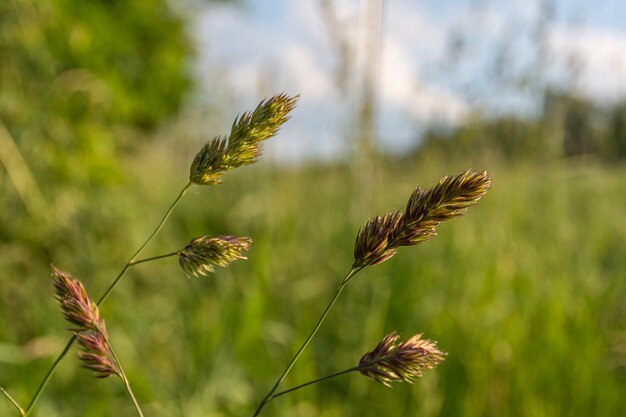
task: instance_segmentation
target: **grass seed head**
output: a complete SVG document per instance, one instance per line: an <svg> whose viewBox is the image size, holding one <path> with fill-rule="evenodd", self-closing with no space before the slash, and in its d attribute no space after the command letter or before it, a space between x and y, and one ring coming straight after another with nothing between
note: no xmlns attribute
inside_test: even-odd
<svg viewBox="0 0 626 417"><path fill-rule="evenodd" d="M101 319L97 305L89 298L84 287L81 282L73 278L69 273L61 271L51 264L52 274L55 278L54 287L56 297L59 302L64 318L74 326L71 330L75 333L81 349L78 355L85 368L94 372L98 378L104 378L114 374L120 375L120 371L113 360L107 340L107 334L104 320Z"/></svg>
<svg viewBox="0 0 626 417"><path fill-rule="evenodd" d="M100 320L99 311L97 305L90 300L82 283L73 277L67 272L62 271L51 264L52 274L55 278L54 285L55 294L60 306L64 318L75 327L73 330L78 331L90 329L96 329Z"/></svg>
<svg viewBox="0 0 626 417"><path fill-rule="evenodd" d="M354 253L355 261L353 266L354 268L381 263L395 255L397 249L391 246L390 243L395 235L399 233L399 229L403 223L403 213L399 212L388 213L383 216L377 216L368 220L365 226L359 230L355 244Z"/></svg>
<svg viewBox="0 0 626 417"><path fill-rule="evenodd" d="M438 184L426 190L417 187L410 197L404 212L398 212L372 218L359 231L355 245L355 259L353 267L362 267L383 262L393 256L400 246L412 246L431 239L436 235L439 224L444 221L464 215L469 207L476 204L491 187L491 180L486 172L474 172L469 170L458 175L450 177L446 176L441 179Z"/></svg>
<svg viewBox="0 0 626 417"><path fill-rule="evenodd" d="M390 387L390 382L399 382L403 381L411 383L415 379L422 376L423 369L432 369L444 360L446 354L438 349L436 342L421 338L422 334L417 334L400 344L396 344L399 336L394 332L384 337L374 350L365 354L359 362L359 372L365 376Z"/></svg>
<svg viewBox="0 0 626 417"><path fill-rule="evenodd" d="M111 375L120 375L120 371L113 358L107 340L108 338L104 321L102 320L99 325L98 329L81 331L76 333L77 339L81 349L77 356L83 364L83 367L95 373L97 378L105 378Z"/></svg>
<svg viewBox="0 0 626 417"><path fill-rule="evenodd" d="M229 137L217 137L206 143L194 158L190 170L190 181L195 184L206 185L213 185L222 183L222 172L244 165L255 163L262 150L262 142L277 134L280 128L289 118L288 114L295 108L299 96L289 96L285 94L278 94L267 100L261 101L254 111L244 113L235 119Z"/></svg>
<svg viewBox="0 0 626 417"><path fill-rule="evenodd" d="M486 172L473 172L469 170L455 176L446 176L441 179L438 184L424 191L418 187L410 197L405 212L405 217L407 224L426 222L440 222L464 215L469 207L477 203L491 187L491 180Z"/></svg>
<svg viewBox="0 0 626 417"><path fill-rule="evenodd" d="M193 274L194 276L207 275L213 272L215 266L225 267L236 260L241 259L248 259L242 254L248 250L253 240L247 237L220 236L216 237L203 236L192 239L184 249L179 252L179 264L187 274Z"/></svg>

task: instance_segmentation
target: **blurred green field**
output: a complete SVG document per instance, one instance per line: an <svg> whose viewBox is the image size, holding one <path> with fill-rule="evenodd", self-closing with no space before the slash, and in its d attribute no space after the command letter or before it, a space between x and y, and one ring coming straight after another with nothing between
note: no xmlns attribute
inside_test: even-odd
<svg viewBox="0 0 626 417"><path fill-rule="evenodd" d="M356 374L345 375L280 398L266 407L263 415L310 416L615 416L623 413L626 388L626 170L573 161L536 166L510 166L487 160L456 164L427 159L414 161L380 161L367 183L355 179L354 170L343 166L274 167L264 163L227 173L225 185L192 188L145 256L177 250L193 237L207 233L250 236L255 240L248 259L205 279L188 279L172 258L133 267L102 309L111 336L147 417L249 416L306 336L352 262L352 247L357 230L370 216L402 208L415 185L431 186L444 174L453 174L467 168L486 169L493 175L493 189L466 217L443 224L435 240L402 251L390 261L363 271L350 284L311 346L284 383L285 388L352 366L386 334L397 329L403 339L421 331L449 353L445 362L413 385L397 383L392 390ZM101 293L159 219L186 180L187 161L156 150L127 161L123 169L130 179L105 188L41 185L47 204L45 212L29 214L5 178L2 191L0 258L0 385L25 404L68 336L52 297L49 261L81 278L94 298ZM117 380L96 380L79 367L75 357L67 357L41 399L34 416L135 416L135 410ZM1 400L0 416L16 414L7 401Z"/></svg>

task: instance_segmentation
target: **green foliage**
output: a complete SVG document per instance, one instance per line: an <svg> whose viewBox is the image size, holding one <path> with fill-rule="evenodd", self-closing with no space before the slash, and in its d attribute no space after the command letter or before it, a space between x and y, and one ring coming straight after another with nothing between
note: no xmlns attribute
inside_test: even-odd
<svg viewBox="0 0 626 417"><path fill-rule="evenodd" d="M181 18L175 15L163 0L114 1L30 0L13 0L0 3L0 119L6 126L38 177L51 176L64 180L69 178L76 185L87 183L107 184L122 175L116 170L118 149L127 147L177 111L190 84L186 61L191 51Z"/></svg>
<svg viewBox="0 0 626 417"><path fill-rule="evenodd" d="M182 19L169 10L166 0L142 0L132 1L10 0L0 2L0 232L0 242L15 262L29 264L32 258L44 259L44 267L57 248L86 246L81 225L101 223L90 232L98 239L106 239L113 232L122 240L128 238L129 231L118 222L106 223L88 202L110 198L113 188L122 184L128 170L120 169L120 158L144 145L157 125L175 115L190 84L187 63L191 50ZM119 215L125 209L121 205L112 210Z"/></svg>
<svg viewBox="0 0 626 417"><path fill-rule="evenodd" d="M467 416L620 415L626 386L623 348L626 322L623 250L625 244L626 176L622 167L508 164L523 159L550 160L558 156L593 152L607 160L624 160L624 105L601 111L583 100L555 97L537 121L505 118L488 121L477 119L449 134L432 133L417 164L404 165L396 161L381 165L377 182L357 190L345 166L237 170L227 188L207 189L188 195L152 249L154 255L179 249L200 233L246 235L255 239L245 263L240 262L206 280L188 280L172 258L136 266L102 310L112 327L111 335L150 417L248 415L296 348L350 264L357 230L370 215L402 205L415 184L431 184L443 173L467 168L467 159L483 161L473 167L490 169L496 187L463 221L442 225L437 239L364 272L351 286L306 354L285 381L284 388L352 366L381 336L395 330L404 335L424 332L449 354L445 363L412 386L398 386L392 391L355 375L346 375L272 401L263 414L334 416ZM52 260L80 276L93 294L101 294L145 233L153 228L172 192L185 183L185 168L174 166L169 149L161 159L128 151L125 163L118 157L176 112L189 85L186 63L190 51L181 20L160 0L121 1L13 0L0 3L0 120L23 155L43 196L43 205L24 207L4 170L0 170L0 271L0 384L24 403L66 341L65 325L57 314L47 264ZM123 390L111 381L94 382L71 358L63 363L33 416L133 416ZM355 206L355 196L366 192L372 195L372 207ZM441 164L437 154L453 161L463 154L462 167ZM0 400L0 415L13 415L10 404ZM124 175L138 180L120 187Z"/></svg>
<svg viewBox="0 0 626 417"><path fill-rule="evenodd" d="M620 347L626 322L623 250L625 244L626 176L622 168L587 167L574 165L502 166L491 164L495 188L462 220L442 224L437 238L365 271L350 286L309 349L284 383L285 388L352 366L384 335L395 330L404 335L423 332L449 354L444 362L414 384L386 388L352 373L277 399L267 406L263 415L385 416L620 415L623 406L626 372ZM276 371L302 342L303 332L311 328L351 261L357 229L371 215L403 204L416 184L433 184L443 172L457 172L461 166L443 166L432 158L410 166L395 162L379 166L377 183L371 184L372 206L354 208L349 170L341 166L276 170L259 166L233 171L227 187L199 189L181 204L147 256L179 249L195 233L248 235L255 239L246 260L203 280L188 280L173 258L136 266L103 308L111 334L147 416L248 416L276 376ZM166 154L162 160L146 159L129 162L143 173L158 165L162 169L142 178L135 189L117 190L115 200L106 194L87 202L94 214L79 225L85 240L50 249L52 258L84 279L87 287L97 295L109 283L136 244L155 225L172 193L185 182L185 167L171 167ZM4 244L0 264L3 274L0 310L0 383L20 400L27 398L65 341L65 325L56 312L45 254L35 254L24 263L16 245ZM35 416L83 416L134 415L122 390L112 381L94 381L70 357L55 376ZM0 416L13 413L8 403L0 401ZM104 240L98 231L104 224L114 236Z"/></svg>
<svg viewBox="0 0 626 417"><path fill-rule="evenodd" d="M534 118L525 118L518 116L483 117L479 115L470 118L459 126L447 129L435 128L426 132L423 143L415 153L423 155L433 153L454 158L460 155L489 155L515 162L532 160L537 161L553 160L562 157L593 156L612 163L626 161L626 138L624 126L626 126L626 102L608 105L595 102L590 99L569 94L549 90L544 93L544 105L540 114Z"/></svg>

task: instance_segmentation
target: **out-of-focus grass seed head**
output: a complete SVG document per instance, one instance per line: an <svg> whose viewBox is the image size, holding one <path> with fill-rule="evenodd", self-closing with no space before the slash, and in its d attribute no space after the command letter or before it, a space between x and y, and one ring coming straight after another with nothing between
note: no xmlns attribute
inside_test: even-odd
<svg viewBox="0 0 626 417"><path fill-rule="evenodd" d="M248 259L242 254L249 249L252 241L249 237L220 236L216 237L204 236L193 238L190 242L184 249L179 252L179 264L187 274L191 274L197 277L201 275L205 276L213 272L216 266L225 267L231 263L239 259Z"/></svg>

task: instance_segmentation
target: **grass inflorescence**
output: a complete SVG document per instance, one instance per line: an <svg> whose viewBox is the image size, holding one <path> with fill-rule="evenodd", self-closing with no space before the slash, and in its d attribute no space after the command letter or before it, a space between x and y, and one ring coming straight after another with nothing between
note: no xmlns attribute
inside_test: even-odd
<svg viewBox="0 0 626 417"><path fill-rule="evenodd" d="M181 269L188 275L205 276L215 272L215 267L226 267L236 261L244 258L252 243L252 238L227 235L215 236L206 234L192 239L182 249L147 258L139 257L146 246L154 239L189 188L194 185L214 185L222 183L225 171L256 162L262 150L262 142L276 135L296 105L298 97L279 94L261 102L254 110L242 114L234 119L229 135L216 137L206 143L195 156L189 170L189 182L183 187L154 230L130 258L97 301L90 298L83 284L69 273L52 266L55 293L62 315L71 326L72 337L45 376L27 407L23 408L2 388L2 392L24 417L30 414L58 366L76 339L79 345L78 357L83 366L100 379L115 375L121 379L139 415L143 414L119 359L111 343L99 308L130 268L145 263L176 256ZM441 222L464 215L468 208L476 204L490 188L491 180L487 173L469 170L454 176L445 176L435 185L425 190L417 186L409 198L404 211L395 211L369 219L356 235L353 264L339 283L333 296L307 337L254 411L253 416L259 415L268 403L278 397L310 385L351 372L358 372L369 378L387 385L393 382L411 382L422 375L424 370L433 368L442 362L445 356L436 343L417 334L398 344L399 335L390 333L371 351L362 356L357 366L280 391L280 386L313 340L342 292L355 275L364 269L384 262L395 255L400 247L413 245L433 239Z"/></svg>

